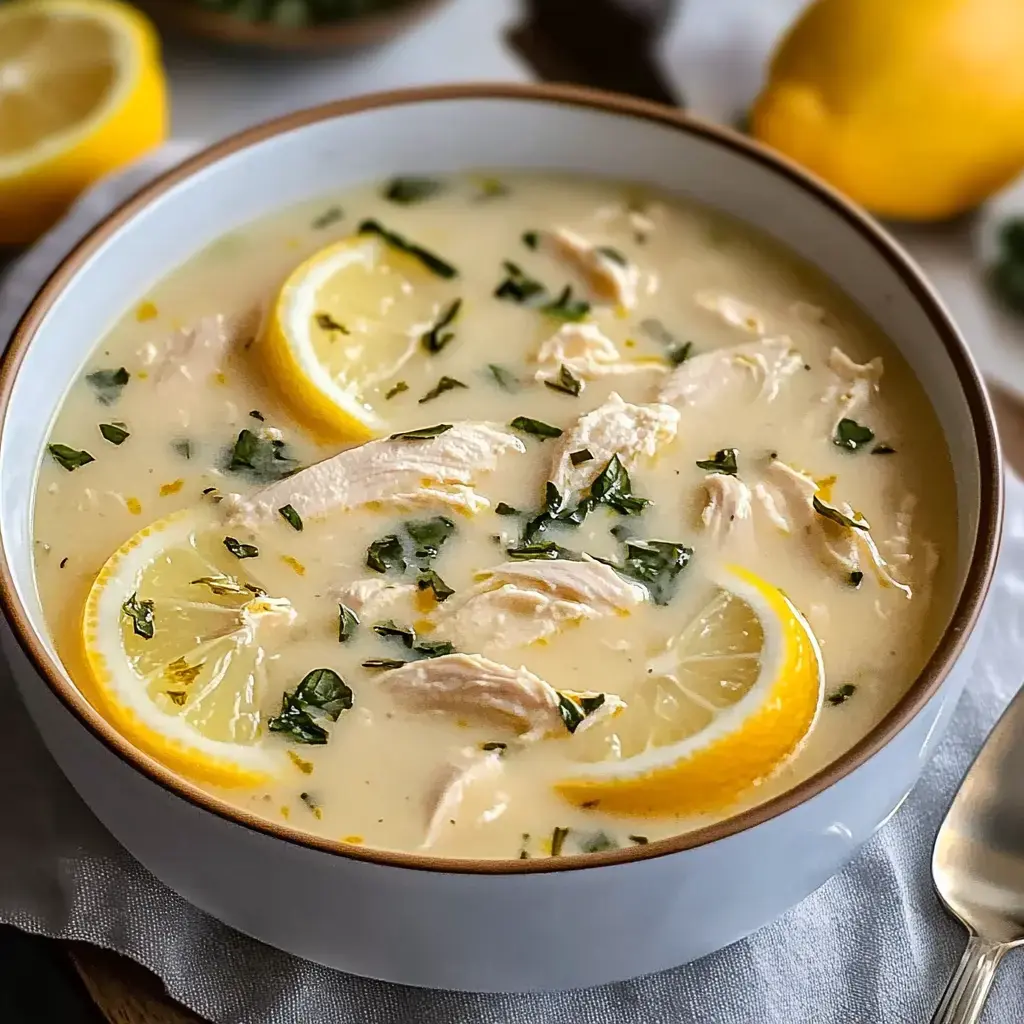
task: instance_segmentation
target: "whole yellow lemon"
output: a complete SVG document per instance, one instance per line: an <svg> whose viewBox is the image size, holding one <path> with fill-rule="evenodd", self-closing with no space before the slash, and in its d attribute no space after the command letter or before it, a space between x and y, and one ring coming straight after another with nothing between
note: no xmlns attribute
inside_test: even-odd
<svg viewBox="0 0 1024 1024"><path fill-rule="evenodd" d="M949 217L973 208L1024 170L1024 0L815 0L788 33L773 56L767 84L750 112L753 135L799 162L877 214L900 219L929 220Z"/></svg>

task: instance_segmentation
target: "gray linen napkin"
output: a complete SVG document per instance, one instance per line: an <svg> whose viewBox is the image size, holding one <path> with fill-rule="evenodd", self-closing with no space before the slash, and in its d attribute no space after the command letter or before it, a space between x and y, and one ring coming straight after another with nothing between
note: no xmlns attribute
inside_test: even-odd
<svg viewBox="0 0 1024 1024"><path fill-rule="evenodd" d="M964 932L944 914L930 886L930 844L956 786L992 724L1018 686L1024 643L1024 483L1009 480L1006 538L992 600L994 605L978 663L946 739L907 803L846 869L777 922L721 952L690 965L633 981L590 990L540 995L476 995L419 990L351 977L292 957L235 932L187 904L136 863L99 824L49 758L0 664L0 774L4 811L0 835L0 920L47 936L89 941L130 956L162 976L172 996L218 1024L584 1024L924 1024L961 950ZM0 343L4 343L24 304L61 254L108 208L182 153L175 147L86 196L67 221L13 269L0 294ZM986 1019L991 1024L1024 1020L1024 979L1019 958L1011 955L1002 968Z"/></svg>

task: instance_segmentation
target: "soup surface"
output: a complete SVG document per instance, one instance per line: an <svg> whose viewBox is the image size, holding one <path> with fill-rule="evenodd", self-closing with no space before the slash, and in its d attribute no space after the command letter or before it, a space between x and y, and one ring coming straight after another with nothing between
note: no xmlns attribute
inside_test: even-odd
<svg viewBox="0 0 1024 1024"><path fill-rule="evenodd" d="M137 745L229 802L265 818L348 843L458 857L515 858L590 852L672 836L771 797L832 762L877 723L918 674L946 620L955 561L952 470L932 408L896 350L845 296L774 243L706 209L602 181L515 175L398 180L290 211L217 240L138 301L101 341L61 407L40 472L35 515L38 585L63 659L89 699Z"/></svg>

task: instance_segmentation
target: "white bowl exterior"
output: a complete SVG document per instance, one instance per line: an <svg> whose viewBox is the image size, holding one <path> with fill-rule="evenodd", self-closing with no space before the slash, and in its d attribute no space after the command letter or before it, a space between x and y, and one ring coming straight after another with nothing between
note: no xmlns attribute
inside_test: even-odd
<svg viewBox="0 0 1024 1024"><path fill-rule="evenodd" d="M501 990L589 984L666 967L720 948L772 919L827 879L903 800L932 750L966 679L963 655L937 695L886 748L836 785L771 821L708 846L624 865L533 875L467 875L385 867L302 848L222 820L163 790L113 755L71 716L30 669L18 673L27 703L56 759L105 824L154 873L193 902L237 927L292 952L354 972L415 984ZM202 246L234 228L289 204L400 170L438 172L486 167L592 173L668 189L720 208L775 236L828 273L892 337L931 396L951 451L957 484L961 582L975 547L981 488L977 443L966 396L936 328L902 277L862 232L787 175L713 139L625 114L535 98L443 99L382 108L302 126L234 153L163 193L97 250L53 303L25 357L13 390L0 448L0 528L19 598L40 637L48 638L32 567L31 502L39 459L60 399L103 333L134 299Z"/></svg>

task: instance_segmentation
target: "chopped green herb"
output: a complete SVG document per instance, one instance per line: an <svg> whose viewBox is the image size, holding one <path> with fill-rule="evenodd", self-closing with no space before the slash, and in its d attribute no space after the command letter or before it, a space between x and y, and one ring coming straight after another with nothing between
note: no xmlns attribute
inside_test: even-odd
<svg viewBox="0 0 1024 1024"><path fill-rule="evenodd" d="M417 558L431 559L437 555L440 549L456 530L455 522L443 516L437 516L427 520L416 520L405 523L403 527L416 548L414 553Z"/></svg>
<svg viewBox="0 0 1024 1024"><path fill-rule="evenodd" d="M436 398L448 391L461 388L464 389L469 386L454 378L444 375L439 380L437 384L418 400L418 404L423 404Z"/></svg>
<svg viewBox="0 0 1024 1024"><path fill-rule="evenodd" d="M711 472L727 475L737 475L738 470L737 463L738 450L734 448L728 448L717 451L713 458L695 462L698 468Z"/></svg>
<svg viewBox="0 0 1024 1024"><path fill-rule="evenodd" d="M521 240L526 247L532 250L537 250L539 243L539 233L535 231L526 231L521 236Z"/></svg>
<svg viewBox="0 0 1024 1024"><path fill-rule="evenodd" d="M480 744L480 749L485 752L496 751L505 751L507 748L507 744L499 741L489 741Z"/></svg>
<svg viewBox="0 0 1024 1024"><path fill-rule="evenodd" d="M454 331L444 331L456 320L462 305L462 298L456 298L441 312L437 320L430 329L421 336L421 343L428 352L435 354L441 351L455 338Z"/></svg>
<svg viewBox="0 0 1024 1024"><path fill-rule="evenodd" d="M207 587L215 594L219 596L232 595L242 595L265 596L266 591L252 584L243 584L232 577L225 575L218 574L198 578L190 581L191 585L202 585Z"/></svg>
<svg viewBox="0 0 1024 1024"><path fill-rule="evenodd" d="M383 638L396 640L415 655L427 658L443 656L454 652L454 645L449 641L439 640L435 641L427 640L419 640L414 629L397 625L391 620L373 625L373 631Z"/></svg>
<svg viewBox="0 0 1024 1024"><path fill-rule="evenodd" d="M315 320L320 329L327 332L338 332L348 336L351 332L347 327L337 321L328 312L319 312L315 314Z"/></svg>
<svg viewBox="0 0 1024 1024"><path fill-rule="evenodd" d="M554 380L545 380L544 383L548 388L567 394L573 397L578 397L582 389L583 385L582 381L573 375L571 371L563 364L560 364L558 377Z"/></svg>
<svg viewBox="0 0 1024 1024"><path fill-rule="evenodd" d="M521 380L510 371L498 364L488 364L488 369L493 378L502 389L512 393L518 392L521 388Z"/></svg>
<svg viewBox="0 0 1024 1024"><path fill-rule="evenodd" d="M190 460L193 453L193 445L190 439L177 439L171 442L171 447L174 452L185 459Z"/></svg>
<svg viewBox="0 0 1024 1024"><path fill-rule="evenodd" d="M996 295L1009 309L1017 313L1024 313L1024 218L1014 217L1004 222L999 233L999 256L989 271L989 284Z"/></svg>
<svg viewBox="0 0 1024 1024"><path fill-rule="evenodd" d="M387 638L393 638L401 640L406 647L410 648L415 644L416 638L415 630L410 627L405 627L399 626L391 620L375 624L372 628L373 632L382 637Z"/></svg>
<svg viewBox="0 0 1024 1024"><path fill-rule="evenodd" d="M493 293L494 297L530 306L537 306L548 300L548 293L544 286L538 281L530 277L516 264L510 261L503 261L503 267L506 272L506 277L499 284Z"/></svg>
<svg viewBox="0 0 1024 1024"><path fill-rule="evenodd" d="M408 663L400 659L384 658L365 659L360 665L365 668L389 670L402 667Z"/></svg>
<svg viewBox="0 0 1024 1024"><path fill-rule="evenodd" d="M449 641L430 641L422 640L412 648L414 652L422 655L427 658L445 656L454 653L455 649L453 644Z"/></svg>
<svg viewBox="0 0 1024 1024"><path fill-rule="evenodd" d="M455 593L454 589L447 585L437 572L432 569L420 570L417 579L417 586L419 590L430 589L439 603L443 602Z"/></svg>
<svg viewBox="0 0 1024 1024"><path fill-rule="evenodd" d="M395 178L388 184L383 193L384 198L389 201L403 205L409 205L421 202L438 194L446 188L445 183L437 179L419 176L405 176Z"/></svg>
<svg viewBox="0 0 1024 1024"><path fill-rule="evenodd" d="M649 338L664 347L668 362L674 366L681 365L689 357L692 347L692 342L680 342L664 325L661 321L655 318L647 318L640 322L639 329Z"/></svg>
<svg viewBox="0 0 1024 1024"><path fill-rule="evenodd" d="M620 845L616 842L603 831L599 831L589 836L580 839L579 844L581 852L590 854L615 849Z"/></svg>
<svg viewBox="0 0 1024 1024"><path fill-rule="evenodd" d="M62 569L67 565L69 558L65 557L61 559L59 564L59 568Z"/></svg>
<svg viewBox="0 0 1024 1024"><path fill-rule="evenodd" d="M596 252L608 260L622 267L628 266L628 260L620 251L610 246L601 246L596 249Z"/></svg>
<svg viewBox="0 0 1024 1024"><path fill-rule="evenodd" d="M623 523L614 525L610 528L609 533L619 541L623 542L633 537L635 530L628 524Z"/></svg>
<svg viewBox="0 0 1024 1024"><path fill-rule="evenodd" d="M291 504L288 504L278 509L279 514L298 532L302 532L304 527L301 517Z"/></svg>
<svg viewBox="0 0 1024 1024"><path fill-rule="evenodd" d="M579 726L588 717L605 704L606 700L606 694L570 696L563 692L558 692L558 709L563 722L568 732L573 735Z"/></svg>
<svg viewBox="0 0 1024 1024"><path fill-rule="evenodd" d="M832 442L837 446L848 450L855 451L874 440L874 433L869 429L848 418L842 418L837 425L835 434Z"/></svg>
<svg viewBox="0 0 1024 1024"><path fill-rule="evenodd" d="M110 405L117 401L130 379L130 375L124 366L117 369L103 369L95 371L86 375L87 382L94 388L98 400L104 405Z"/></svg>
<svg viewBox="0 0 1024 1024"><path fill-rule="evenodd" d="M883 443L875 445L871 452L872 455L890 455L896 453L896 449L888 444Z"/></svg>
<svg viewBox="0 0 1024 1024"><path fill-rule="evenodd" d="M47 447L54 460L65 469L70 472L95 461L93 456L85 450L77 450L63 444L51 443Z"/></svg>
<svg viewBox="0 0 1024 1024"><path fill-rule="evenodd" d="M589 449L585 448L570 453L569 457L572 465L577 466L588 462L593 461L594 457L592 453Z"/></svg>
<svg viewBox="0 0 1024 1024"><path fill-rule="evenodd" d="M503 516L508 516L519 515L520 511L514 507L500 500L494 507L495 514Z"/></svg>
<svg viewBox="0 0 1024 1024"><path fill-rule="evenodd" d="M837 509L823 503L815 494L812 498L812 506L816 513L842 527L863 530L868 530L868 523L848 517Z"/></svg>
<svg viewBox="0 0 1024 1024"><path fill-rule="evenodd" d="M182 690L166 690L165 694L176 706L181 707L187 702L187 692Z"/></svg>
<svg viewBox="0 0 1024 1024"><path fill-rule="evenodd" d="M569 833L570 829L565 827L555 827L552 832L551 845L551 856L555 857L560 856L566 839Z"/></svg>
<svg viewBox="0 0 1024 1024"><path fill-rule="evenodd" d="M265 417L263 415L258 409L254 409L249 412L250 417L262 422L265 421Z"/></svg>
<svg viewBox="0 0 1024 1024"><path fill-rule="evenodd" d="M295 471L297 461L288 455L285 442L277 439L262 438L246 427L239 434L231 451L226 468L233 472L243 472L258 482L269 482L281 479L290 475Z"/></svg>
<svg viewBox="0 0 1024 1024"><path fill-rule="evenodd" d="M317 230L322 230L342 220L344 215L340 207L335 206L329 208L312 222L312 227Z"/></svg>
<svg viewBox="0 0 1024 1024"><path fill-rule="evenodd" d="M506 554L512 561L520 561L540 559L564 559L576 561L581 560L581 556L575 551L563 547L553 542L536 542L522 543L517 546L506 548Z"/></svg>
<svg viewBox="0 0 1024 1024"><path fill-rule="evenodd" d="M389 439L394 440L426 440L435 438L453 428L451 424L437 424L439 425L398 432L390 435Z"/></svg>
<svg viewBox="0 0 1024 1024"><path fill-rule="evenodd" d="M556 438L562 435L563 429L529 417L517 416L509 424L512 429L539 437L543 440L550 438Z"/></svg>
<svg viewBox="0 0 1024 1024"><path fill-rule="evenodd" d="M856 691L856 685L849 683L842 685L826 696L827 702L834 707L844 703L853 696Z"/></svg>
<svg viewBox="0 0 1024 1024"><path fill-rule="evenodd" d="M203 661L191 667L183 657L178 657L164 667L164 677L173 685L188 687L194 683L202 669Z"/></svg>
<svg viewBox="0 0 1024 1024"><path fill-rule="evenodd" d="M606 505L623 515L637 515L652 503L647 499L632 495L631 482L628 472L616 453L591 485L589 498L594 502Z"/></svg>
<svg viewBox="0 0 1024 1024"><path fill-rule="evenodd" d="M391 571L401 573L405 571L407 567L402 544L397 535L391 534L374 541L368 546L366 562L367 567L380 573L385 573Z"/></svg>
<svg viewBox="0 0 1024 1024"><path fill-rule="evenodd" d="M555 298L539 307L542 312L550 317L568 322L576 322L584 319L590 311L590 303L584 300L573 299L571 286L566 285L560 294Z"/></svg>
<svg viewBox="0 0 1024 1024"><path fill-rule="evenodd" d="M646 845L650 842L647 836L635 834L630 834L627 838L636 845Z"/></svg>
<svg viewBox="0 0 1024 1024"><path fill-rule="evenodd" d="M317 819L322 819L322 810L313 797L307 792L301 792L299 795L301 800L307 806Z"/></svg>
<svg viewBox="0 0 1024 1024"><path fill-rule="evenodd" d="M103 437L112 444L119 446L131 435L123 422L112 422L100 424L99 429Z"/></svg>
<svg viewBox="0 0 1024 1024"><path fill-rule="evenodd" d="M343 603L339 603L339 627L338 638L340 643L345 643L353 637L359 625L359 619L356 613L350 608Z"/></svg>
<svg viewBox="0 0 1024 1024"><path fill-rule="evenodd" d="M849 577L850 586L858 589L862 582L864 574L862 571L857 570L850 572Z"/></svg>
<svg viewBox="0 0 1024 1024"><path fill-rule="evenodd" d="M125 600L122 606L122 611L132 622L134 634L144 639L152 639L155 631L154 610L154 602L150 600L138 600L137 591Z"/></svg>
<svg viewBox="0 0 1024 1024"><path fill-rule="evenodd" d="M255 545L240 542L234 537L226 536L223 542L228 551L240 559L258 557L259 551Z"/></svg>
<svg viewBox="0 0 1024 1024"><path fill-rule="evenodd" d="M393 385L385 394L385 399L390 400L399 394L409 390L409 385L404 380L400 380Z"/></svg>
<svg viewBox="0 0 1024 1024"><path fill-rule="evenodd" d="M648 591L653 602L659 605L669 604L676 590L679 575L689 562L692 555L692 549L678 543L656 540L626 540L625 545L625 555L621 564L606 562L624 575L643 584Z"/></svg>
<svg viewBox="0 0 1024 1024"><path fill-rule="evenodd" d="M375 220L365 220L359 225L358 234L372 234L377 236L390 247L403 252L415 258L434 274L445 279L449 279L459 276L456 268L438 256L423 248L388 230Z"/></svg>
<svg viewBox="0 0 1024 1024"><path fill-rule="evenodd" d="M315 719L336 721L342 712L353 707L353 692L336 672L330 669L321 668L313 670L306 675L294 692L284 692L280 714L267 720L270 731L283 733L296 742L318 745L326 744L329 734Z"/></svg>

